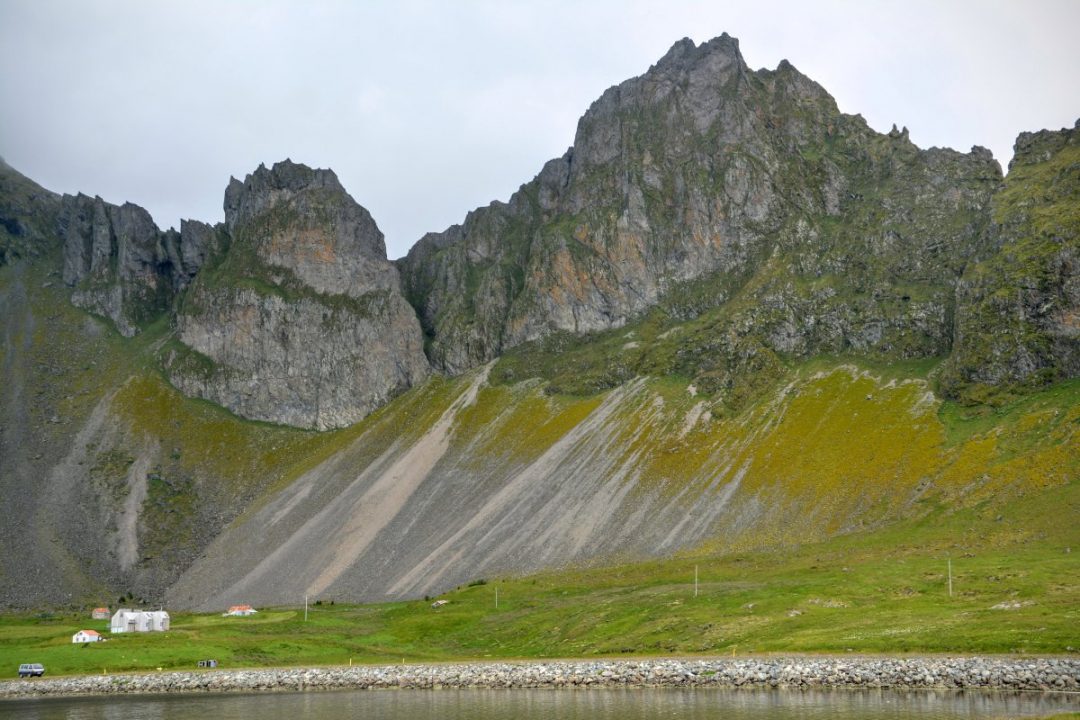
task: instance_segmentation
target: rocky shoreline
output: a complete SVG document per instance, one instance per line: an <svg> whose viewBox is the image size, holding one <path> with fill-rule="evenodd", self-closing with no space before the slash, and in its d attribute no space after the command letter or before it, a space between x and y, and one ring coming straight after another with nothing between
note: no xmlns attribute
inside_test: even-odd
<svg viewBox="0 0 1080 720"><path fill-rule="evenodd" d="M0 683L0 698L118 694L290 691L346 689L534 688L675 687L825 688L920 688L1073 691L1080 689L1080 659L932 658L769 658L765 659L666 659L467 663L452 664L222 670L103 675L8 681Z"/></svg>

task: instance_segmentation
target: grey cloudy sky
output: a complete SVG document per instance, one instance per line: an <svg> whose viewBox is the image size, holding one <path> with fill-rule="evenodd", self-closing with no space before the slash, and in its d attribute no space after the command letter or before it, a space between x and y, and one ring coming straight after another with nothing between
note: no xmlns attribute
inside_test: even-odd
<svg viewBox="0 0 1080 720"><path fill-rule="evenodd" d="M861 113L878 131L905 124L919 146L989 147L1005 166L1018 131L1071 126L1080 114L1080 0L863 1L771 2L618 1L298 2L0 0L0 156L52 191L97 193L112 202L132 201L147 208L161 227L176 225L181 217L218 221L227 179L284 158L335 169L349 193L370 210L387 237L389 256L400 257L424 232L462 221L468 210L508 196L572 143L577 118L606 88L644 71L684 35L700 43L726 31L737 38L750 67L774 67L783 57L824 86L847 113Z"/></svg>

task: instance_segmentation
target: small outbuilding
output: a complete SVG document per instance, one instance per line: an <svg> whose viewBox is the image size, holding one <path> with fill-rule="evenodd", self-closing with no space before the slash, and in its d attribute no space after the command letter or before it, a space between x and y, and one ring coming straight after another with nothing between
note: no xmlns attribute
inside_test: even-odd
<svg viewBox="0 0 1080 720"><path fill-rule="evenodd" d="M109 619L110 615L109 608L105 607L99 607L93 609L91 615L92 619Z"/></svg>
<svg viewBox="0 0 1080 720"><path fill-rule="evenodd" d="M102 640L101 635L96 630L80 630L72 636L72 644L79 644L91 642L97 642Z"/></svg>
<svg viewBox="0 0 1080 720"><path fill-rule="evenodd" d="M244 605L236 605L230 606L228 610L224 615L227 616L248 616L256 614L258 611L251 606L246 604Z"/></svg>

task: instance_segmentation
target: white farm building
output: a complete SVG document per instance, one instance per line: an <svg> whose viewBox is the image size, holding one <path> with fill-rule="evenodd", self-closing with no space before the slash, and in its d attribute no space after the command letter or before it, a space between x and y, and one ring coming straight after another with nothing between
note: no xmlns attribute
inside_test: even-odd
<svg viewBox="0 0 1080 720"><path fill-rule="evenodd" d="M80 644L90 642L97 642L102 639L99 633L93 630L81 630L72 636L72 644Z"/></svg>
<svg viewBox="0 0 1080 720"><path fill-rule="evenodd" d="M227 616L249 616L257 613L258 611L254 609L251 605L243 604L245 605L236 605L230 606L228 610L224 615Z"/></svg>
<svg viewBox="0 0 1080 720"><path fill-rule="evenodd" d="M169 614L164 611L142 611L126 609L121 609L112 615L110 626L111 633L165 631L169 630L170 624Z"/></svg>

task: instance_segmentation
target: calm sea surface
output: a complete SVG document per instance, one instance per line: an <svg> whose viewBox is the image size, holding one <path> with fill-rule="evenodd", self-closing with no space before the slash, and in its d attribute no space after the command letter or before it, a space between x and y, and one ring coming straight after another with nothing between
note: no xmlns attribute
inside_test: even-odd
<svg viewBox="0 0 1080 720"><path fill-rule="evenodd" d="M387 720L480 720L507 719L537 720L683 718L706 720L826 720L878 720L908 718L940 720L964 718L1010 718L1080 710L1080 696L1060 694L931 691L905 692L878 690L788 691L693 689L662 689L537 690L335 691L280 694L185 696L99 697L73 699L0 700L0 718L23 720L190 720L255 718L259 720L278 720L355 718Z"/></svg>

